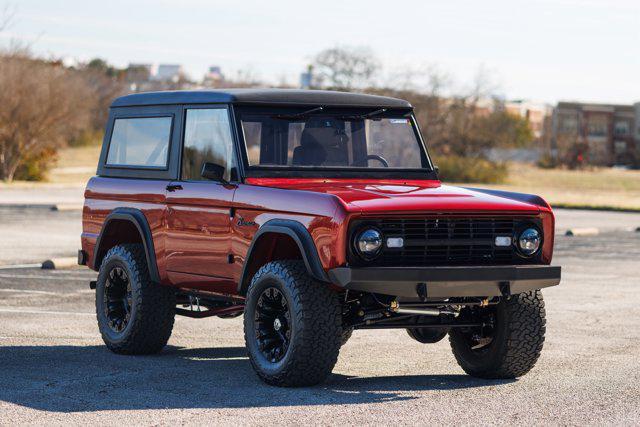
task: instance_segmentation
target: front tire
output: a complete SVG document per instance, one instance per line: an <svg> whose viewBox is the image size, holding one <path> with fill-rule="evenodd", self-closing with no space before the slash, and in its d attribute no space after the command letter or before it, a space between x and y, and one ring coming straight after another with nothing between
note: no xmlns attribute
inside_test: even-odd
<svg viewBox="0 0 640 427"><path fill-rule="evenodd" d="M100 267L96 288L96 311L99 328L104 342L109 349L115 353L136 355L157 353L165 346L171 334L175 316L175 293L173 289L153 283L150 278L144 248L139 244L123 244L111 248L105 256Z"/></svg>
<svg viewBox="0 0 640 427"><path fill-rule="evenodd" d="M543 347L546 324L544 302L541 291L537 290L512 296L503 300L495 306L481 309L475 315L492 322L493 326L480 331L479 328L469 329L452 329L449 334L451 347L458 363L467 374L480 378L493 379L508 379L522 376L532 369L539 357Z"/></svg>
<svg viewBox="0 0 640 427"><path fill-rule="evenodd" d="M273 261L263 266L254 276L247 293L244 317L245 340L251 364L258 375L266 384L291 387L315 385L323 381L331 372L336 362L341 344L342 329L340 304L336 293L331 291L326 285L315 282L308 274L302 261L294 260Z"/></svg>

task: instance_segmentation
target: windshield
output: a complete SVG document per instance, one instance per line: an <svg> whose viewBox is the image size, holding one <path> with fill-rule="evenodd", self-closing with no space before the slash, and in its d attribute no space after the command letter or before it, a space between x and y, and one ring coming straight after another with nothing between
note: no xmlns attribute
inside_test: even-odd
<svg viewBox="0 0 640 427"><path fill-rule="evenodd" d="M246 144L249 167L276 167L292 169L363 169L430 169L430 165L419 140L413 119L407 115L407 110L397 112L382 110L375 111L368 110L337 113L321 112L307 115L295 114L276 114L272 111L261 113L240 111L240 120Z"/></svg>

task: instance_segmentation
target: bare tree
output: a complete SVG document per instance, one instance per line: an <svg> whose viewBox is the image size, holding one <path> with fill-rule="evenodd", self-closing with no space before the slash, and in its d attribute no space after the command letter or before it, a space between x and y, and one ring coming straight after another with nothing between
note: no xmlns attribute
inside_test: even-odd
<svg viewBox="0 0 640 427"><path fill-rule="evenodd" d="M0 12L0 32L6 30L12 23L14 19L15 15L15 6L9 5L11 4L6 4Z"/></svg>
<svg viewBox="0 0 640 427"><path fill-rule="evenodd" d="M470 87L457 94L453 84L453 79L446 73L433 66L418 68L405 67L400 74L392 75L390 86L401 89L379 89L376 93L393 96L409 100L415 108L415 113L424 137L428 141L431 152L437 156L453 156L461 158L484 158L490 148L522 146L533 138L526 120L507 114L501 106L501 102L493 96L498 87L493 81L490 74L483 68L479 69Z"/></svg>
<svg viewBox="0 0 640 427"><path fill-rule="evenodd" d="M338 89L350 89L367 87L373 83L373 76L380 68L379 62L371 50L371 49L363 47L335 47L321 51L316 55L313 61L313 69L316 70L316 79L323 85Z"/></svg>
<svg viewBox="0 0 640 427"><path fill-rule="evenodd" d="M102 131L107 121L109 107L114 98L123 95L127 92L127 81L133 81L129 73L141 74L148 70L138 68L122 70L116 68L110 65L105 61L98 59L93 59L88 63L80 67L75 74L77 78L84 79L86 86L92 91L92 101L90 104L90 132Z"/></svg>
<svg viewBox="0 0 640 427"><path fill-rule="evenodd" d="M67 69L61 65L33 58L26 49L15 49L0 55L0 180L13 181L17 169L27 160L49 155L76 133L88 126L92 99L91 92L84 79L78 77L74 71Z"/></svg>

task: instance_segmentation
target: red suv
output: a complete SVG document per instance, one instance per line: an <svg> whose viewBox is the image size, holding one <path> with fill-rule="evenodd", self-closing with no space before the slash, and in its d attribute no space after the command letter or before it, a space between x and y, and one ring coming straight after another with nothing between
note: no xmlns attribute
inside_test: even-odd
<svg viewBox="0 0 640 427"><path fill-rule="evenodd" d="M554 216L548 204L538 196L442 185L422 139L410 104L400 99L329 91L235 89L231 90L142 93L117 98L112 105L96 176L89 181L85 194L82 241L78 262L100 272L95 283L97 319L104 342L113 352L125 354L158 353L168 342L176 314L197 318L212 316L228 318L244 315L245 340L250 360L260 378L271 385L296 386L320 383L333 369L341 347L356 329L405 329L418 343L436 343L448 334L455 359L468 374L484 378L513 378L529 372L538 358L544 342L545 314L541 288L560 284L560 267L550 265L553 250Z"/></svg>

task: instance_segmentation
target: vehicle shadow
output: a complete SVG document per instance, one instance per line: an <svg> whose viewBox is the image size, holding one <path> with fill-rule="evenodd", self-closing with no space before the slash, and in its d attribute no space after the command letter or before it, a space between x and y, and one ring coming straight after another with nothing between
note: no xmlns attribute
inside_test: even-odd
<svg viewBox="0 0 640 427"><path fill-rule="evenodd" d="M40 410L59 412L80 412L104 410L267 407L293 405L354 404L409 400L417 398L412 392L428 390L445 390L492 386L506 382L481 380L462 375L422 375L375 377L355 377L333 374L325 384L316 387L293 389L271 387L262 383L253 372L243 347L205 348L188 349L169 346L162 354L154 356L121 356L111 353L103 346L0 346L0 400Z"/></svg>

